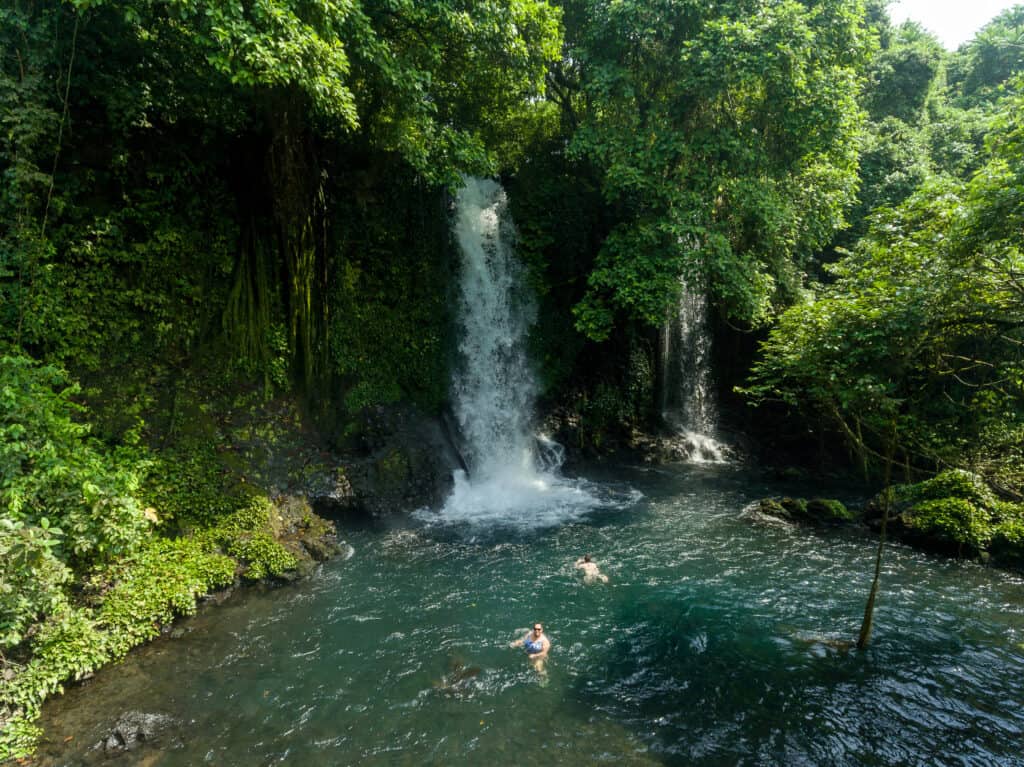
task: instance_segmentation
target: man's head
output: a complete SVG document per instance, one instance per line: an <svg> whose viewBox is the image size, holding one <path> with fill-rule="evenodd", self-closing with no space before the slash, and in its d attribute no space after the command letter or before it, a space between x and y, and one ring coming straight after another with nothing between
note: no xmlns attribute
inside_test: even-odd
<svg viewBox="0 0 1024 767"><path fill-rule="evenodd" d="M584 562L588 562L587 563L591 562L591 555L589 554L585 554L584 557Z"/></svg>

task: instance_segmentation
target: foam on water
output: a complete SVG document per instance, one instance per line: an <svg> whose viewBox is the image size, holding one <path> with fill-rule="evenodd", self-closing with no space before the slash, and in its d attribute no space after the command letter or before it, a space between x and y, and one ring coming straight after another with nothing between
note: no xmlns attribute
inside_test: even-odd
<svg viewBox="0 0 1024 767"><path fill-rule="evenodd" d="M614 494L585 480L565 478L553 473L529 472L514 470L493 474L484 481L472 482L462 470L455 472L453 491L440 513L421 510L414 515L429 524L438 524L526 530L556 526L579 519L595 510L615 508L634 503L640 495L634 492Z"/></svg>

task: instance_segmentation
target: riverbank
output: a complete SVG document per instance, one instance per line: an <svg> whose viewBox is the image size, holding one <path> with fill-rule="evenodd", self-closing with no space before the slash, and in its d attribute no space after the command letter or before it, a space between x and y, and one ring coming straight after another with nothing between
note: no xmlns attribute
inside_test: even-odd
<svg viewBox="0 0 1024 767"><path fill-rule="evenodd" d="M19 623L4 622L4 648L0 660L0 760L29 755L40 732L35 723L44 701L171 628L177 617L194 613L198 604L244 584L281 582L301 578L339 549L334 524L312 508L321 497L345 495L344 475L307 425L295 397L270 398L257 387L210 387L209 381L182 378L173 394L172 419L150 418L162 428L124 436L125 413L121 401L97 399L89 410L61 399L48 402L48 410L11 408L7 416L13 430L8 452L21 445L32 473L20 476L10 468L23 508L41 506L45 516L34 525L17 517L3 528L5 620L18 615ZM110 442L131 443L131 449L111 450L89 432L116 436ZM41 402L48 388L32 378L23 388ZM28 452L36 445L53 445L49 454ZM6 361L12 370L35 370Z"/></svg>
<svg viewBox="0 0 1024 767"><path fill-rule="evenodd" d="M167 422L151 416L147 442L132 454L139 479L128 487L133 495L123 502L130 513L143 517L137 540L116 556L78 562L62 551L69 563L51 592L58 601L27 617L21 637L0 656L0 760L30 755L40 732L35 722L46 699L91 676L99 668L122 660L130 650L171 630L177 617L193 614L200 604L246 584L272 584L301 579L340 549L334 521L369 519L439 501L448 490L457 459L439 421L406 406L369 409L334 435L313 428L304 403L294 395L269 396L261 386L219 381L213 373L183 376L175 387L155 391L154 398L171 417ZM119 401L95 399L88 414L95 430L123 439L124 413ZM13 572L28 589L38 566L27 562ZM65 532L50 525L58 547ZM14 554L27 550L16 534ZM68 456L80 448L81 441L68 444Z"/></svg>
<svg viewBox="0 0 1024 767"><path fill-rule="evenodd" d="M999 499L980 477L961 470L947 470L932 478L918 483L897 484L873 497L859 510L848 509L840 502L832 499L779 497L762 499L750 508L759 514L793 523L816 526L863 525L879 534L883 517L887 515L886 532L891 538L925 551L960 559L967 559L1018 572L1024 572L1024 504Z"/></svg>
<svg viewBox="0 0 1024 767"><path fill-rule="evenodd" d="M178 616L194 614L200 602L219 599L244 584L275 583L301 578L340 549L333 524L315 515L309 506L291 498L274 502L259 496L216 526L197 530L177 538L153 537L130 556L90 575L77 597L32 630L25 642L5 657L0 699L0 760L30 755L41 732L35 723L46 698L64 691L64 686L85 680L101 667L122 660L130 650L172 630Z"/></svg>

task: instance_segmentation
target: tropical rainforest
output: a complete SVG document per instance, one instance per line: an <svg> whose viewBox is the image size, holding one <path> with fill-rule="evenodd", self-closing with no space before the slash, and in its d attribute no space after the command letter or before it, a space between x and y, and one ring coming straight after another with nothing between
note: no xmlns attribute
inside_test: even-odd
<svg viewBox="0 0 1024 767"><path fill-rule="evenodd" d="M844 466L876 482L889 470L914 483L951 470L969 472L993 501L936 506L933 524L985 546L1024 546L1024 5L1003 12L954 53L914 22L893 26L879 0L8 0L0 11L0 757L30 754L43 699L149 638L207 593L237 580L279 576L296 568L296 554L273 533L280 509L227 432L313 434L319 450L340 454L357 449L371 414L399 406L434 415L445 409L453 354L454 264L448 215L463 175L499 177L509 193L521 254L540 305L530 344L540 377L542 409L576 414L578 447L597 455L661 427L656 401L657 332L684 289L704 292L711 308L723 419L764 449L815 469ZM322 524L307 510L295 513L298 528Z"/></svg>

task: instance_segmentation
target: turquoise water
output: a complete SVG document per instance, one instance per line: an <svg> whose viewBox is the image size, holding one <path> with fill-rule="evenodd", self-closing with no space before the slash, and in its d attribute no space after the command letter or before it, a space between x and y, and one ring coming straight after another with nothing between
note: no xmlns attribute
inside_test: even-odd
<svg viewBox="0 0 1024 767"><path fill-rule="evenodd" d="M263 593L246 592L184 624L184 637L159 641L47 707L42 764L264 765L591 764L662 765L1022 765L1024 678L1024 581L1016 576L895 547L888 551L872 647L864 654L845 647L857 635L873 562L875 540L856 531L811 531L752 520L742 509L765 494L828 492L828 488L773 485L742 469L719 466L652 470L624 467L599 482L615 501L577 520L546 527L515 524L445 525L407 518L385 526L341 530L354 554L327 564L310 581ZM91 749L124 710L168 714L179 723L143 749L108 762ZM546 675L540 676L509 643L541 620L553 644ZM571 563L590 551L611 583L584 586Z"/></svg>

